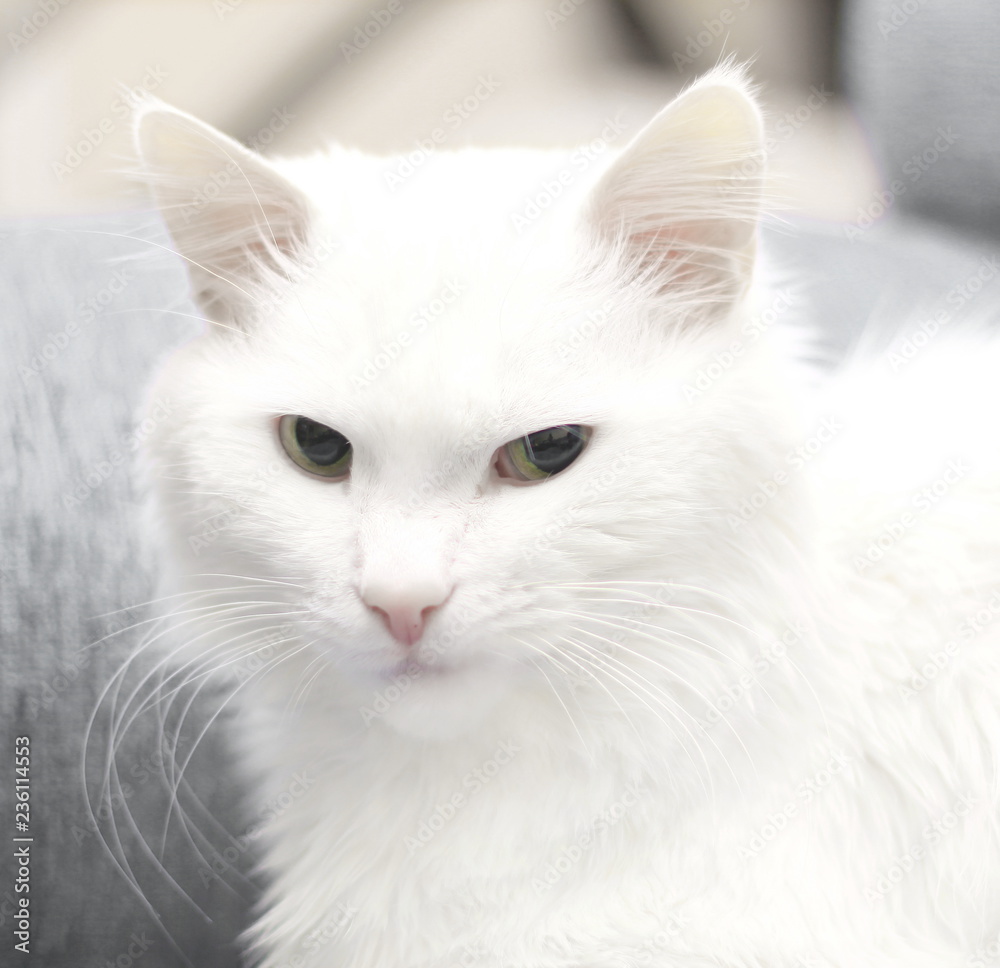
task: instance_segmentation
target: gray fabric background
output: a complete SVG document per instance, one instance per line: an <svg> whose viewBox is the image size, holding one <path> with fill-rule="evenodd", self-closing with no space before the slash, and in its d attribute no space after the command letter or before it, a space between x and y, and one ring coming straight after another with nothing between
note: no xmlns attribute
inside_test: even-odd
<svg viewBox="0 0 1000 968"><path fill-rule="evenodd" d="M966 233L1000 239L1000 5L993 0L852 0L844 6L843 71L848 90L859 111L887 185L897 179L905 189L894 199L897 210L961 227ZM955 141L936 158L932 149L939 131L946 130Z"/></svg>
<svg viewBox="0 0 1000 968"><path fill-rule="evenodd" d="M0 224L0 401L0 710L0 782L4 836L13 831L12 779L14 735L29 735L32 749L32 874L30 894L34 941L31 959L13 958L9 947L14 876L7 847L0 857L0 963L79 968L134 962L146 968L183 964L113 863L90 819L82 773L83 735L101 690L138 640L138 632L123 632L87 649L111 631L147 617L137 605L153 598L154 563L139 537L136 491L130 475L136 407L155 361L196 327L162 311L165 307L192 313L181 263L153 246L103 233L143 234L151 223L162 244L164 232L149 217ZM238 963L232 943L254 890L231 870L219 879L199 875L203 864L173 821L167 841L167 866L216 922L206 924L142 855L120 809L115 810L124 843L152 905L194 963L219 968ZM118 757L124 785L117 791L138 818L145 836L157 843L167 807L166 785L159 765L156 718L146 714ZM242 828L233 808L237 790L215 732L188 774L207 808L236 834ZM104 719L91 746L90 790L100 787L100 760L109 732ZM206 696L184 732L196 735L196 723L215 707ZM202 815L219 852L228 844Z"/></svg>

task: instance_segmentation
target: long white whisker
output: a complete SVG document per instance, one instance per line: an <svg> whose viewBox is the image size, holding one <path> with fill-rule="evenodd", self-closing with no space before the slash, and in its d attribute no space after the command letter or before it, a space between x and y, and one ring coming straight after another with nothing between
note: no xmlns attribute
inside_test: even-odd
<svg viewBox="0 0 1000 968"><path fill-rule="evenodd" d="M566 713L568 719L580 741L581 747L587 754L592 762L596 762L593 752L584 738L577 723L555 685L536 662L532 660L532 663L549 686L555 697ZM557 668L560 668L558 662L546 651L522 639L512 636L513 639L544 658Z"/></svg>
<svg viewBox="0 0 1000 968"><path fill-rule="evenodd" d="M596 621L614 628L623 628L663 646L665 640L640 629L615 623L603 615L575 610L560 610L537 606L542 610L569 617L585 618L591 621ZM693 643L709 653L735 665L743 672L749 672L748 668L736 658L705 642L673 628L666 629L633 619L627 620L659 630L665 635L676 636ZM671 641L670 648L698 656L703 653Z"/></svg>
<svg viewBox="0 0 1000 968"><path fill-rule="evenodd" d="M692 741L701 756L711 788L710 793L699 770L698 765L686 743L681 741L679 745L689 760L706 796L714 805L715 801L715 790L710 767L706 756L697 739L680 716L663 701L663 697L657 695L637 682L634 677L628 676L635 686L657 701L658 705L667 713L673 717ZM624 681L624 672L616 674L607 661L607 657L595 649L575 640L567 640L573 645L588 653L591 661L596 659L605 663L604 672L615 680L628 691L654 715L673 737L677 735L670 725L653 707L650 703L641 696Z"/></svg>

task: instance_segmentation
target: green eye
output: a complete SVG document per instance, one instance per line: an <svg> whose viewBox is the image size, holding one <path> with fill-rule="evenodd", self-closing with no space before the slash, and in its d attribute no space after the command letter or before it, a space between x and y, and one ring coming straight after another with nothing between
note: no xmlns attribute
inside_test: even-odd
<svg viewBox="0 0 1000 968"><path fill-rule="evenodd" d="M591 434L591 429L580 425L561 425L529 434L505 445L498 453L496 467L500 477L522 482L540 481L563 471L578 458L585 448Z"/></svg>
<svg viewBox="0 0 1000 968"><path fill-rule="evenodd" d="M330 479L343 479L349 474L352 457L352 445L343 434L325 425L302 416L284 415L279 420L279 437L284 450L297 465L312 474Z"/></svg>

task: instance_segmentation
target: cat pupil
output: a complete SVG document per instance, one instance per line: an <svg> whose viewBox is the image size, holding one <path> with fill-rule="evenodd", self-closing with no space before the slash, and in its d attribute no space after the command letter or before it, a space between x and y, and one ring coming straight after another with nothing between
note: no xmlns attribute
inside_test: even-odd
<svg viewBox="0 0 1000 968"><path fill-rule="evenodd" d="M577 458L584 448L585 440L578 427L573 424L549 428L529 435L525 439L525 448L531 461L539 470L549 474L554 474L564 469Z"/></svg>
<svg viewBox="0 0 1000 968"><path fill-rule="evenodd" d="M303 454L311 461L319 466L329 466L335 464L345 456L350 447L350 443L344 435L322 424L304 417L298 417L295 427L295 438Z"/></svg>

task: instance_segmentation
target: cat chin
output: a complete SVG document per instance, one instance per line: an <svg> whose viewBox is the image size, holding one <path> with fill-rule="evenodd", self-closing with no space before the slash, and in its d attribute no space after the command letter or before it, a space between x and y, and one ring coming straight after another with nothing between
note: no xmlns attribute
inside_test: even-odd
<svg viewBox="0 0 1000 968"><path fill-rule="evenodd" d="M446 670L436 670L433 675L412 675L409 680L399 676L382 692L387 704L380 717L386 725L402 735L421 740L446 742L474 731L488 721L502 701L512 690L514 679L513 672L489 661L481 661Z"/></svg>

